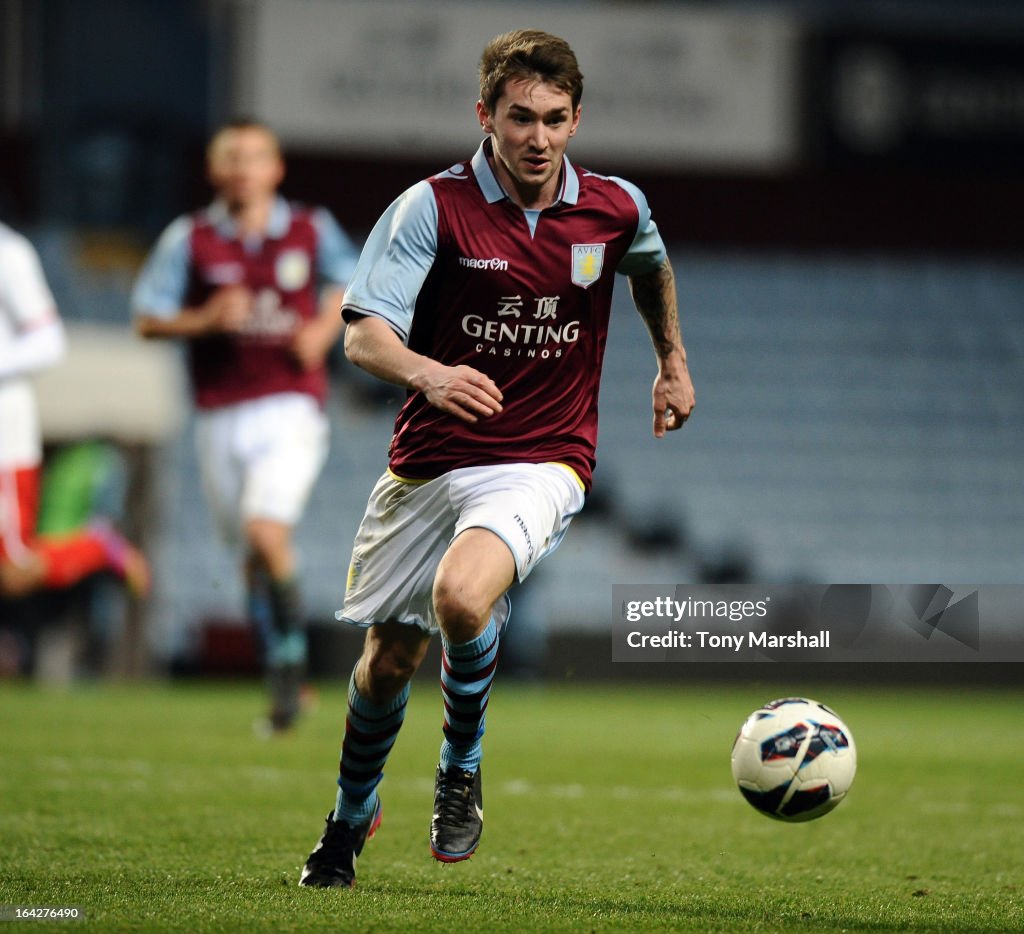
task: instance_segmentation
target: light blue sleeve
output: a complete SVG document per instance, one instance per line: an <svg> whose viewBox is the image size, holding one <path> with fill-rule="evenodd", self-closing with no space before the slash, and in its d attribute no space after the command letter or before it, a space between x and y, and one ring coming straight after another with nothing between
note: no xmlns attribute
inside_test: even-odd
<svg viewBox="0 0 1024 934"><path fill-rule="evenodd" d="M137 278L131 293L131 306L135 315L147 315L164 318L174 317L183 307L188 285L188 271L191 258L190 239L192 227L191 217L183 216L171 223L163 232Z"/></svg>
<svg viewBox="0 0 1024 934"><path fill-rule="evenodd" d="M358 249L330 212L320 207L312 213L312 222L317 233L317 273L320 281L332 285L345 285L351 280L359 257Z"/></svg>
<svg viewBox="0 0 1024 934"><path fill-rule="evenodd" d="M621 178L613 177L610 180L617 184L630 195L638 208L639 216L637 232L629 249L619 264L616 271L627 276L640 275L654 271L662 265L667 257L665 246L657 227L652 218L652 214L644 195L637 186Z"/></svg>
<svg viewBox="0 0 1024 934"><path fill-rule="evenodd" d="M428 182L422 181L411 187L392 203L377 222L366 241L353 276L348 285L343 305L343 313L347 320L359 315L370 315L384 319L403 340L407 342L418 294L436 258L438 212L433 190Z"/></svg>

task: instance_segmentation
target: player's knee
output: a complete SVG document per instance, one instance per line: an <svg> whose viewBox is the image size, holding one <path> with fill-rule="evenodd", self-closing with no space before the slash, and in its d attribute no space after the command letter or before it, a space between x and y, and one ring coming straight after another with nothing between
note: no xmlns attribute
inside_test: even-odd
<svg viewBox="0 0 1024 934"><path fill-rule="evenodd" d="M433 598L435 613L442 631L448 639L457 643L470 641L477 636L486 624L490 611L490 605L483 606L481 601L466 587L450 585L446 580L440 579L435 583Z"/></svg>
<svg viewBox="0 0 1024 934"><path fill-rule="evenodd" d="M17 597L16 584L11 566L8 562L0 558L0 596L7 597Z"/></svg>
<svg viewBox="0 0 1024 934"><path fill-rule="evenodd" d="M42 575L35 566L25 566L19 565L4 558L0 558L0 596L12 599L22 598L33 592L41 581Z"/></svg>
<svg viewBox="0 0 1024 934"><path fill-rule="evenodd" d="M289 540L286 528L279 523L262 520L252 520L246 524L246 538L253 550L261 554L278 550L285 546Z"/></svg>
<svg viewBox="0 0 1024 934"><path fill-rule="evenodd" d="M245 531L247 544L252 556L261 564L273 573L280 568L290 564L291 552L291 529L282 523L266 520L250 520L246 525Z"/></svg>

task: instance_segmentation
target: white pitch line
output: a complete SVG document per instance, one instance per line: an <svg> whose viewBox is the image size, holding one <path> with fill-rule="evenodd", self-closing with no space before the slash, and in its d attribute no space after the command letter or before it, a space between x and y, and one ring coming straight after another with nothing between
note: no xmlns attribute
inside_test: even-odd
<svg viewBox="0 0 1024 934"><path fill-rule="evenodd" d="M59 783L62 778L74 772L77 782L92 782L92 787L112 787L119 778L126 784L134 787L140 777L176 771L198 772L211 776L224 773L258 784L278 784L295 781L296 775L320 774L320 770L300 770L261 765L233 767L200 765L193 763L153 763L145 760L93 757L72 758L56 756L45 756L34 759L33 764L41 773L51 773L50 781ZM492 786L498 794L513 797L533 797L572 800L583 800L589 798L628 800L693 801L734 803L743 799L731 788L696 791L680 787L647 787L623 785L588 785L581 783L538 783L522 778L500 780ZM432 778L422 776L406 779L385 777L385 786L413 794L431 794L434 787Z"/></svg>
<svg viewBox="0 0 1024 934"><path fill-rule="evenodd" d="M96 757L70 757L49 755L30 759L30 766L41 774L41 782L54 790L88 787L97 790L148 791L154 779L171 772L199 773L213 780L220 775L257 784L276 785L323 776L328 787L334 777L329 769L300 769L258 765L234 767L175 762L158 763L145 760ZM655 801L677 803L709 803L736 806L744 803L741 795L730 785L707 789L692 789L685 786L652 787L621 784L539 783L523 778L508 778L488 783L493 792L503 796L569 800ZM1019 818L1024 816L1024 805L1017 801L943 802L924 800L915 805L920 812L953 815L978 814L1000 818ZM413 778L385 777L384 787L412 795L431 796L434 786L432 777L424 775Z"/></svg>

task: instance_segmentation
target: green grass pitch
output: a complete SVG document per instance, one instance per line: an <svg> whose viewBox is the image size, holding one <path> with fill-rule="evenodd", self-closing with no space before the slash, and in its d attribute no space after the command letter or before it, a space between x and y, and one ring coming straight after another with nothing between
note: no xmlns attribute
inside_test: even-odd
<svg viewBox="0 0 1024 934"><path fill-rule="evenodd" d="M297 888L298 871L332 805L344 696L342 683L323 687L320 709L289 737L261 741L250 726L263 701L256 685L95 686L60 691L0 684L0 905L79 905L88 917L82 929L214 931L871 931L1024 931L1024 756L1021 745L1024 692L829 687L813 684L685 687L601 686L525 687L498 679L489 713L484 772L487 821L481 847L471 861L448 867L430 859L427 838L440 723L438 692L428 678L416 682L407 721L382 786L384 826L363 852L355 891L314 891ZM733 787L728 763L732 738L747 713L772 697L794 693L816 697L838 709L856 736L860 761L852 793L833 814L810 824L785 825L756 814ZM33 923L27 930L68 930L67 923Z"/></svg>

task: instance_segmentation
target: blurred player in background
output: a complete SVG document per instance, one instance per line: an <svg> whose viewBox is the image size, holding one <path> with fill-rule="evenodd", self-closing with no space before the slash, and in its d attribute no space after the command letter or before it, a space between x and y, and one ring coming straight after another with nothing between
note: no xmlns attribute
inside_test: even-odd
<svg viewBox="0 0 1024 934"><path fill-rule="evenodd" d="M368 240L345 300L346 352L358 366L409 391L397 419L388 469L373 490L354 545L341 619L367 628L364 651L353 672L335 808L300 877L305 886L352 887L356 858L382 818L377 784L402 722L412 676L423 659L431 633L441 631L444 722L430 834L432 855L445 863L467 859L476 849L482 829L481 741L502 624L509 618L506 591L557 546L590 487L596 442L599 382L615 273L627 274L635 303L651 334L658 368L653 390L654 436L680 428L695 405L678 322L674 278L643 193L629 183L575 169L563 153L579 122L583 78L567 43L543 32L521 31L496 37L483 52L477 118L486 137L473 158L407 190L383 215Z"/></svg>
<svg viewBox="0 0 1024 934"><path fill-rule="evenodd" d="M149 586L149 570L143 555L106 522L95 522L76 532L59 536L36 535L42 464L42 439L30 375L59 363L65 352L65 332L35 250L24 237L0 223L0 598L23 598L41 589L65 589L93 574L107 570L121 577L135 596L145 596Z"/></svg>
<svg viewBox="0 0 1024 934"><path fill-rule="evenodd" d="M293 532L327 454L328 426L323 407L327 386L325 359L345 326L339 312L344 288L359 254L328 211L290 203L277 193L286 171L277 138L270 129L256 121L236 120L213 135L207 151L207 171L217 197L209 207L174 221L163 233L134 288L132 301L138 333L147 338L176 338L186 340L191 384L197 409L197 449L205 495L225 541L245 546L244 570L249 613L263 643L271 700L269 726L276 731L288 728L298 716L307 649Z"/></svg>

